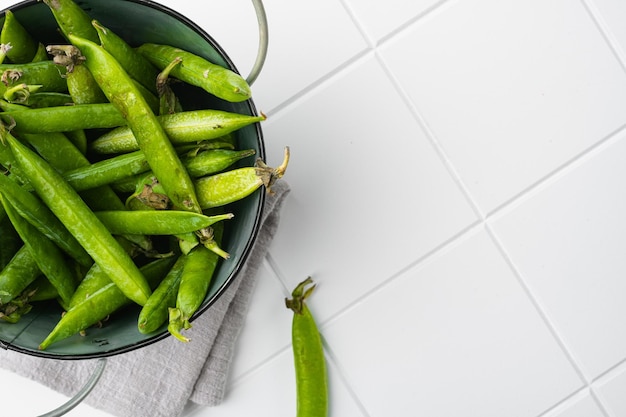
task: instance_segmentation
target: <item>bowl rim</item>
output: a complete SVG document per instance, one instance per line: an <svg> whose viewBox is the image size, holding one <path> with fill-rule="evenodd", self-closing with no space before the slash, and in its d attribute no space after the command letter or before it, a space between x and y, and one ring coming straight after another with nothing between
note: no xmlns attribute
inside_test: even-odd
<svg viewBox="0 0 626 417"><path fill-rule="evenodd" d="M46 359L71 360L80 360L104 358L130 352L153 344L171 336L167 329L143 339L114 349L91 353L62 353L34 350L16 345L6 341L0 340L0 349L11 350L16 352ZM205 299L201 306L191 318L190 323L195 320L217 302L240 275L250 255L258 237L262 224L266 194L260 190L259 197L252 228L252 232L248 238L238 261L221 285L209 299ZM121 2L134 3L157 10L170 16L181 22L195 32L217 52L231 70L239 74L238 70L226 52L215 40L212 36L196 23L176 10L157 2L149 0L118 0ZM266 155L263 133L259 122L253 125L255 130L259 148L257 157L265 161ZM0 9L0 17L8 10L14 11L39 4L41 0L23 0L12 5ZM240 103L246 105L250 114L257 114L257 110L252 98Z"/></svg>

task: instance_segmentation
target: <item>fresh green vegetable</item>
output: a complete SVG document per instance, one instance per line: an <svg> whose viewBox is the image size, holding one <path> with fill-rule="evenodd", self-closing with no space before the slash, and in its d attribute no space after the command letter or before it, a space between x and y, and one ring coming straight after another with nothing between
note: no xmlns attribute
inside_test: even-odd
<svg viewBox="0 0 626 417"><path fill-rule="evenodd" d="M137 303L143 306L151 292L145 279L132 260L79 196L64 180L59 173L52 168L32 151L22 144L8 132L4 130L2 137L9 145L17 161L33 187L39 196L92 257L107 273L124 294Z"/></svg>
<svg viewBox="0 0 626 417"><path fill-rule="evenodd" d="M327 374L322 341L317 325L305 301L313 292L315 285L309 287L313 280L309 277L298 285L292 292L292 299L285 299L286 307L292 310L294 314L292 322L292 346L296 377L297 399L297 417L326 417L328 412L328 391Z"/></svg>
<svg viewBox="0 0 626 417"><path fill-rule="evenodd" d="M140 53L159 69L162 70L175 60L180 59L180 64L172 68L171 75L189 84L199 87L221 99L232 102L239 102L247 100L251 97L250 87L243 77L231 70L215 64L199 56L184 50L167 45L162 45L150 43L146 43L136 48Z"/></svg>

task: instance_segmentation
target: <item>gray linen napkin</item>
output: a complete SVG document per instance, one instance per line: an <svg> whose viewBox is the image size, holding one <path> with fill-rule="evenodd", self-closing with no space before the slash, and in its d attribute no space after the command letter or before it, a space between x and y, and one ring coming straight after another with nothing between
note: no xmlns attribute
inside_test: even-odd
<svg viewBox="0 0 626 417"><path fill-rule="evenodd" d="M120 417L171 417L180 416L188 400L201 405L217 405L224 399L229 367L235 348L236 341L245 318L251 295L255 285L257 272L278 227L281 206L290 188L282 179L273 186L274 195L267 195L264 209L263 224L254 247L238 279L234 281L212 307L194 321L193 326L186 334L193 340L186 344L171 337L138 350L108 358L105 370L97 385L85 400L87 404ZM48 386L65 395L72 396L80 389L96 367L96 360L85 360L73 361L42 359L9 351L0 351L0 366Z"/></svg>

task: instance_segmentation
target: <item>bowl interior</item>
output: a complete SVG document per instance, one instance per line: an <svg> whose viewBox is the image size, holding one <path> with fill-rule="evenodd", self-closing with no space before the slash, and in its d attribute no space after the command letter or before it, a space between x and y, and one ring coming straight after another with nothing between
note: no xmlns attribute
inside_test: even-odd
<svg viewBox="0 0 626 417"><path fill-rule="evenodd" d="M165 327L150 335L143 335L137 329L138 306L131 306L119 312L101 328L90 328L85 336L75 336L54 344L44 351L39 351L38 346L56 324L62 311L56 303L46 303L37 305L15 325L0 321L0 346L33 355L61 359L83 359L114 355L139 348L169 336ZM170 44L203 56L213 62L237 71L227 55L211 37L189 19L170 9L151 1L131 0L78 0L77 3L95 19L121 36L134 47L146 42ZM230 259L221 261L214 275L206 298L194 318L206 311L226 289L241 269L251 249L259 229L265 193L260 189L251 196L229 207L229 211L234 213L234 218L225 223L225 239L221 246L232 255ZM46 45L57 43L68 43L58 34L57 25L48 7L43 3L32 0L19 3L10 8L20 23L28 29L35 38ZM245 114L257 114L252 100L240 103L231 103L220 100L194 87L185 87L177 92L185 110L200 108L213 108ZM265 159L265 153L260 125L256 124L235 132L238 149L256 149L256 156L240 162L241 166L250 166L257 156ZM4 10L0 22L4 21Z"/></svg>

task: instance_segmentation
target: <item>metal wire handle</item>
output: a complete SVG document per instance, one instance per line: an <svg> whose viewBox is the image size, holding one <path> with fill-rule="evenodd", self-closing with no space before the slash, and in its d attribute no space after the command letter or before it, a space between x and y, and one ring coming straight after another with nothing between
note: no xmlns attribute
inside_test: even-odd
<svg viewBox="0 0 626 417"><path fill-rule="evenodd" d="M266 58L269 40L267 19L262 0L252 0L255 10L259 28L259 45L256 60L250 73L246 80L250 86L254 83L262 69Z"/></svg>
<svg viewBox="0 0 626 417"><path fill-rule="evenodd" d="M106 358L102 358L98 360L96 368L84 386L68 401L56 409L41 415L38 417L57 417L65 415L83 401L85 397L89 394L98 382L104 371L106 364Z"/></svg>

